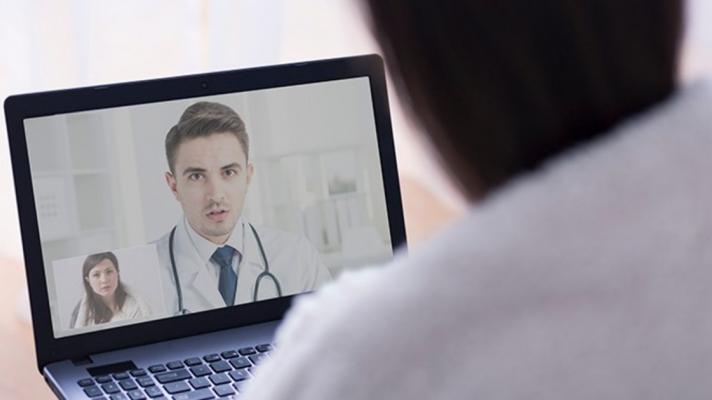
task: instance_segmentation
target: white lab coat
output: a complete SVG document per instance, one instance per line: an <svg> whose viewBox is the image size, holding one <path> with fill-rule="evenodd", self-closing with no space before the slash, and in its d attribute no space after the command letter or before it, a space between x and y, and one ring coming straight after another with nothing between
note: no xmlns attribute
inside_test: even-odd
<svg viewBox="0 0 712 400"><path fill-rule="evenodd" d="M662 105L626 123L595 142L569 152L532 173L520 177L470 210L469 215L433 240L386 266L345 274L315 294L298 299L277 334L278 347L258 369L240 400L367 400L376 399L595 400L712 399L712 155L712 86L699 84L685 89Z"/></svg>
<svg viewBox="0 0 712 400"><path fill-rule="evenodd" d="M325 282L331 279L331 275L323 263L317 250L303 237L291 233L263 227L255 227L262 242L269 265L270 272L277 277L284 296L315 290ZM184 308L191 312L198 312L226 306L220 293L210 265L206 265L191 242L186 229L187 221L182 217L176 226L174 242L174 255L183 297ZM238 281L234 305L253 301L256 278L265 270L258 244L249 226L245 222L245 253L238 269ZM178 312L178 299L173 272L170 261L168 232L156 242L158 255L162 273L164 297L170 314ZM260 283L258 300L262 300L277 297L277 290L271 279L265 278Z"/></svg>

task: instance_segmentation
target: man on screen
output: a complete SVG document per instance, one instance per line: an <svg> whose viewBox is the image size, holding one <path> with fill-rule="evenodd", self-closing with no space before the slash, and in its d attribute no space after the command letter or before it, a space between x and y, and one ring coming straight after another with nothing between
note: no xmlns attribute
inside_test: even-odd
<svg viewBox="0 0 712 400"><path fill-rule="evenodd" d="M166 183L183 210L183 215L173 229L158 240L157 245L160 262L168 276L167 296L173 299L173 310L178 313L194 312L314 290L331 277L315 248L302 236L277 230L254 226L242 216L245 199L255 169L249 159L249 141L244 122L234 110L222 104L209 102L198 102L188 107L166 136L165 145L169 171L165 173Z"/></svg>

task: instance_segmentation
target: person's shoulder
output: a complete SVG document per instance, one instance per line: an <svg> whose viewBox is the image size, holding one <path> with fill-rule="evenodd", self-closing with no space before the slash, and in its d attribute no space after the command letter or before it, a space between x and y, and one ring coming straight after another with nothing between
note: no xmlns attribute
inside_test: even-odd
<svg viewBox="0 0 712 400"><path fill-rule="evenodd" d="M134 318L142 316L147 316L150 312L149 308L140 296L135 295L130 289L125 288L127 294L123 305L122 310L129 318Z"/></svg>
<svg viewBox="0 0 712 400"><path fill-rule="evenodd" d="M308 245L309 247L313 247L310 241L304 235L277 228L259 225L247 224L246 227L250 230L254 229L261 242L262 242L266 245L271 243L278 242L282 246L303 246Z"/></svg>
<svg viewBox="0 0 712 400"><path fill-rule="evenodd" d="M353 388L349 383L352 377L367 369L370 373L400 381L404 374L411 374L415 353L427 347L425 337L432 337L425 331L420 331L416 321L427 324L426 318L431 314L426 303L443 301L442 297L431 296L430 290L418 293L416 279L413 275L403 273L403 268L413 263L402 256L387 265L370 267L355 271L346 271L335 281L326 284L317 291L297 298L293 307L277 333L278 352L285 347L285 358L280 358L280 362L304 365L315 365L317 369L312 372L324 378L319 381L325 385L318 388L307 386L300 388L293 398L308 398L317 392L323 394L322 398L386 398L380 388L360 388L358 396L350 392ZM307 372L295 370L289 373L293 378L309 382ZM343 368L332 369L329 365L343 365ZM268 391L279 391L280 387L270 387ZM348 365L344 365L343 361L346 356L350 359ZM329 352L323 353L323 348L329 348ZM295 353L292 348L300 350Z"/></svg>
<svg viewBox="0 0 712 400"><path fill-rule="evenodd" d="M289 231L282 229L258 224L250 223L246 223L245 225L247 229L251 231L253 228L257 233L258 235L268 237L292 238L295 239L299 237L299 235Z"/></svg>
<svg viewBox="0 0 712 400"><path fill-rule="evenodd" d="M138 305L138 301L136 296L134 294L133 290L128 287L128 286L124 284L123 287L126 294L124 302L124 307L135 307Z"/></svg>
<svg viewBox="0 0 712 400"><path fill-rule="evenodd" d="M161 265L167 265L170 261L170 241L171 231L178 228L173 228L167 232L163 235L149 243L150 245L154 245Z"/></svg>
<svg viewBox="0 0 712 400"><path fill-rule="evenodd" d="M154 244L157 246L167 245L168 241L170 240L170 236L173 228L172 229L156 239L150 242L150 244Z"/></svg>

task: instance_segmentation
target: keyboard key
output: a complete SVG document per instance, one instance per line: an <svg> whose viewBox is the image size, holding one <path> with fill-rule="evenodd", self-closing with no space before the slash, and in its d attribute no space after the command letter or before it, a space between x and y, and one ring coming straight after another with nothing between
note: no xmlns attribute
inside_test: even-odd
<svg viewBox="0 0 712 400"><path fill-rule="evenodd" d="M96 377L95 380L97 383L102 384L107 383L112 381L112 378L109 376L98 376L100 377Z"/></svg>
<svg viewBox="0 0 712 400"><path fill-rule="evenodd" d="M138 387L135 382L129 379L125 380L123 380L119 382L119 386L126 391L129 391L137 389Z"/></svg>
<svg viewBox="0 0 712 400"><path fill-rule="evenodd" d="M263 353L259 354L252 356L249 357L250 361L255 365L257 365L262 362L266 360L268 356L267 355L266 353Z"/></svg>
<svg viewBox="0 0 712 400"><path fill-rule="evenodd" d="M127 392L128 396L131 400L144 400L147 398L146 397L141 390L137 389L135 390L134 390Z"/></svg>
<svg viewBox="0 0 712 400"><path fill-rule="evenodd" d="M145 389L147 395L151 398L155 398L163 396L163 392L156 386L152 386Z"/></svg>
<svg viewBox="0 0 712 400"><path fill-rule="evenodd" d="M121 372L113 374L114 379L117 380L121 380L128 379L129 377L128 373L124 372Z"/></svg>
<svg viewBox="0 0 712 400"><path fill-rule="evenodd" d="M246 347L238 350L239 354L243 355L243 356L247 355L251 355L256 353L256 350L252 347Z"/></svg>
<svg viewBox="0 0 712 400"><path fill-rule="evenodd" d="M230 377L236 382L242 381L250 378L251 377L247 370L241 369L240 370L236 370L229 372Z"/></svg>
<svg viewBox="0 0 712 400"><path fill-rule="evenodd" d="M229 351L222 352L221 355L224 359L228 359L233 358L238 356L238 354L237 352L233 350L229 350Z"/></svg>
<svg viewBox="0 0 712 400"><path fill-rule="evenodd" d="M235 391L228 385L221 385L223 386L218 386L214 388L213 389L218 396L222 397L231 395L235 394Z"/></svg>
<svg viewBox="0 0 712 400"><path fill-rule="evenodd" d="M115 383L112 382L101 385L102 388L106 394L112 394L117 393L121 391L119 387L115 384Z"/></svg>
<svg viewBox="0 0 712 400"><path fill-rule="evenodd" d="M143 376L145 377L140 377L136 379L136 382L142 387L147 387L155 385L155 383L151 377L149 376Z"/></svg>
<svg viewBox="0 0 712 400"><path fill-rule="evenodd" d="M151 373L159 373L164 372L167 370L165 366L161 364L159 364L151 366L148 368Z"/></svg>
<svg viewBox="0 0 712 400"><path fill-rule="evenodd" d="M194 376L199 377L208 375L212 374L212 372L210 368L206 365L201 365L194 367L190 368L190 370L193 374Z"/></svg>
<svg viewBox="0 0 712 400"><path fill-rule="evenodd" d="M170 394L174 394L183 392L188 391L191 389L185 381L177 381L179 382L174 382L164 385L164 389Z"/></svg>
<svg viewBox="0 0 712 400"><path fill-rule="evenodd" d="M229 364L225 361L221 360L222 361L215 362L210 364L210 366L215 373L219 373L227 371L229 371L232 369Z"/></svg>
<svg viewBox="0 0 712 400"><path fill-rule="evenodd" d="M173 370L185 367L182 361L173 361L166 364L169 370Z"/></svg>
<svg viewBox="0 0 712 400"><path fill-rule="evenodd" d="M77 382L79 386L84 387L95 385L93 379L89 378L84 378L86 379L82 379Z"/></svg>
<svg viewBox="0 0 712 400"><path fill-rule="evenodd" d="M190 367L195 366L203 364L202 363L201 359L196 357L192 357L185 360L184 361L185 365L186 365Z"/></svg>
<svg viewBox="0 0 712 400"><path fill-rule="evenodd" d="M216 374L209 377L210 381L215 385L220 385L224 384L229 383L231 382L230 378L224 373L220 373L222 374Z"/></svg>
<svg viewBox="0 0 712 400"><path fill-rule="evenodd" d="M195 389L200 389L211 386L209 381L204 377L198 377L200 378L196 378L188 380L188 383Z"/></svg>
<svg viewBox="0 0 712 400"><path fill-rule="evenodd" d="M174 371L166 372L155 376L156 380L162 384L188 379L192 377L188 371L184 369L180 369Z"/></svg>
<svg viewBox="0 0 712 400"><path fill-rule="evenodd" d="M220 356L217 354L210 354L203 357L204 361L210 363L215 362L220 360Z"/></svg>
<svg viewBox="0 0 712 400"><path fill-rule="evenodd" d="M236 369L246 368L251 366L252 365L248 359L244 357L241 357L233 359L230 360L230 364Z"/></svg>
<svg viewBox="0 0 712 400"><path fill-rule="evenodd" d="M262 353L265 352L272 350L272 345L270 344L262 344L255 346L255 347L257 351Z"/></svg>
<svg viewBox="0 0 712 400"><path fill-rule="evenodd" d="M110 399L113 400L129 400L128 398L125 394L121 393L117 393L110 396Z"/></svg>
<svg viewBox="0 0 712 400"><path fill-rule="evenodd" d="M89 397L96 397L103 396L103 394L99 387L95 386L88 386L90 387L85 387L84 390L85 394Z"/></svg>
<svg viewBox="0 0 712 400"><path fill-rule="evenodd" d="M174 400L205 400L214 399L215 397L211 390L207 388L206 388L190 392L178 394L173 397Z"/></svg>
<svg viewBox="0 0 712 400"><path fill-rule="evenodd" d="M145 370L143 369L135 369L137 370L132 370L130 373L131 376L135 377L146 376L147 374Z"/></svg>

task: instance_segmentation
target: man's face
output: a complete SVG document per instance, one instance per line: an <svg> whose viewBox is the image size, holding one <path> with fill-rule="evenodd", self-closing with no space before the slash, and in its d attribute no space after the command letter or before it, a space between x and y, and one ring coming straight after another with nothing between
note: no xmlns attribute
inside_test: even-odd
<svg viewBox="0 0 712 400"><path fill-rule="evenodd" d="M216 133L208 136L187 140L178 146L174 163L174 174L166 172L166 180L175 197L180 203L187 219L193 229L203 237L217 244L223 244L229 237L242 211L246 194L253 172L253 166L247 162L247 157L238 139L232 133Z"/></svg>

